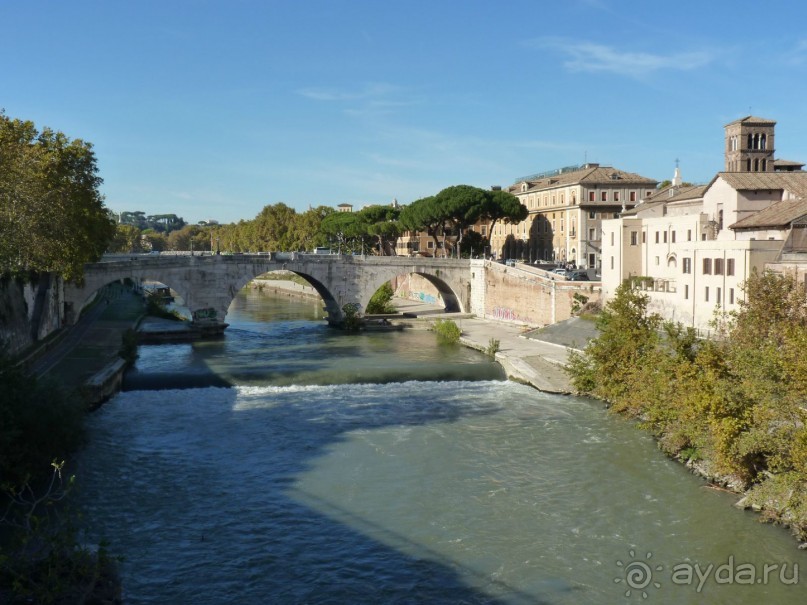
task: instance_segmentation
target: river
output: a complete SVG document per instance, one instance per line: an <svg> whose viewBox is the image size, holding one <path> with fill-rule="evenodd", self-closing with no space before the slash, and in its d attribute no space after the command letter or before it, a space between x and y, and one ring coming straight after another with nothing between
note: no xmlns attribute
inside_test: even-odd
<svg viewBox="0 0 807 605"><path fill-rule="evenodd" d="M757 523L755 515L731 507L736 497L713 489L664 456L647 435L588 399L547 395L504 379L501 370L480 353L456 346L440 346L428 332L345 335L325 327L318 304L244 290L233 303L228 318L231 326L222 340L142 347L135 370L127 378L125 390L91 416L89 443L78 464L78 498L92 524L87 529L88 541L107 540L120 556L125 603L490 603L605 604L639 602L674 603L803 603L807 597L807 558L785 530Z"/></svg>

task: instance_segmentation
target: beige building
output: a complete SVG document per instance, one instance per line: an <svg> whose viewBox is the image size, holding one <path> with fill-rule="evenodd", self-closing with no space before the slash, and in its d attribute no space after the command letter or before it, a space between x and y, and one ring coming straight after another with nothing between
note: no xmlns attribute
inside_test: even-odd
<svg viewBox="0 0 807 605"><path fill-rule="evenodd" d="M528 261L543 260L573 262L582 268L600 268L602 252L601 230L602 221L616 217L621 212L634 207L641 199L649 197L655 192L657 181L618 169L593 163L583 165L568 167L522 178L507 189L527 207L529 214L526 220L516 224L498 222L490 238L492 251L500 258L516 258Z"/></svg>
<svg viewBox="0 0 807 605"><path fill-rule="evenodd" d="M795 169L800 163L775 161L772 156L773 121L750 117L726 125L726 166L738 169L718 173L707 186L683 187L677 168L672 185L616 219L603 222L603 299L609 299L623 280L630 278L650 296L650 309L666 318L707 331L718 313L737 309L743 294L742 285L754 269L796 270L802 280L807 264L807 172Z"/></svg>

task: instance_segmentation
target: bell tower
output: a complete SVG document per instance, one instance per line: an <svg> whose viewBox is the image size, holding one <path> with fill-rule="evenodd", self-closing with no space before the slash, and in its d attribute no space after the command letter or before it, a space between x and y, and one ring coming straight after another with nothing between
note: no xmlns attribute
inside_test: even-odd
<svg viewBox="0 0 807 605"><path fill-rule="evenodd" d="M775 121L752 116L747 116L725 125L725 172L774 172L774 139Z"/></svg>

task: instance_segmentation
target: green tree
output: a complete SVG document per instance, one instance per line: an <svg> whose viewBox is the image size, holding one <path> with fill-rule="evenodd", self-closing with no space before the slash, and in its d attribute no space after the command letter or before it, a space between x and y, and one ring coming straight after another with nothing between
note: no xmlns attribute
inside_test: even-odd
<svg viewBox="0 0 807 605"><path fill-rule="evenodd" d="M137 253L142 252L141 241L141 231L137 227L127 224L117 224L116 231L108 246L108 251L114 253Z"/></svg>
<svg viewBox="0 0 807 605"><path fill-rule="evenodd" d="M661 322L659 316L647 314L648 296L632 288L629 282L625 281L617 288L614 298L608 302L597 320L599 336L588 344L581 355L571 351L568 366L573 385L581 392L589 393L617 405L623 405L622 396L627 393L632 385L631 377L636 367L641 366L645 354L657 347Z"/></svg>
<svg viewBox="0 0 807 605"><path fill-rule="evenodd" d="M463 235L466 229L477 221L482 214L483 209L489 198L488 192L479 188L466 185L455 185L442 190L434 197L434 203L446 221L450 223L455 234L457 243L461 245Z"/></svg>
<svg viewBox="0 0 807 605"><path fill-rule="evenodd" d="M481 212L481 218L487 219L491 221L489 232L492 233L497 222L500 220L510 223L518 223L526 219L528 215L528 210L526 206L519 201L517 197L503 190L487 191L487 196Z"/></svg>
<svg viewBox="0 0 807 605"><path fill-rule="evenodd" d="M339 252L364 252L369 245L368 226L361 213L345 212L336 212L324 218L321 225L322 231L328 238L336 243Z"/></svg>
<svg viewBox="0 0 807 605"><path fill-rule="evenodd" d="M323 246L328 243L327 236L322 229L322 221L328 216L335 213L335 209L325 206L318 206L296 216L295 231L295 248L310 251L319 246Z"/></svg>
<svg viewBox="0 0 807 605"><path fill-rule="evenodd" d="M96 160L91 144L78 139L72 140L62 133L46 128L39 133L31 122L12 119L0 112L0 274L18 274L26 272L54 272L69 280L81 280L84 263L99 260L115 233L115 226L103 204L103 199L98 189L102 181L98 174Z"/></svg>
<svg viewBox="0 0 807 605"><path fill-rule="evenodd" d="M402 209L400 216L400 222L403 229L411 231L424 231L432 238L435 243L435 249L439 249L439 244L438 235L444 235L447 221L447 216L443 209L437 204L435 196L431 196L416 200Z"/></svg>
<svg viewBox="0 0 807 605"><path fill-rule="evenodd" d="M395 241L401 232L401 227L398 221L400 213L400 209L387 205L373 205L363 209L359 213L361 220L366 226L366 234L377 239L375 249L379 255L390 255L394 254L395 248Z"/></svg>

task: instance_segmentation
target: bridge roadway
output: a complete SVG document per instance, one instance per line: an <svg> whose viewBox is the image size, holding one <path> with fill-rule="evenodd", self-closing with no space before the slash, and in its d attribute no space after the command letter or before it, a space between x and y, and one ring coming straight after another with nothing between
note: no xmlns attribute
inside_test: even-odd
<svg viewBox="0 0 807 605"><path fill-rule="evenodd" d="M330 255L273 252L261 254L193 255L189 253L164 254L106 255L101 262L85 265L84 284L65 284L64 296L67 322L75 323L81 310L100 288L107 284L128 278L136 282L159 281L179 293L192 313L194 322L214 330L224 328L228 307L238 292L252 279L267 272L285 270L293 272L307 280L322 297L330 323L337 324L343 320L343 307L349 303L357 304L363 310L381 285L399 275L414 274L422 276L435 286L445 302L447 311L467 312L470 308L472 278L471 261L464 259L444 259L397 257Z"/></svg>

